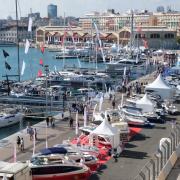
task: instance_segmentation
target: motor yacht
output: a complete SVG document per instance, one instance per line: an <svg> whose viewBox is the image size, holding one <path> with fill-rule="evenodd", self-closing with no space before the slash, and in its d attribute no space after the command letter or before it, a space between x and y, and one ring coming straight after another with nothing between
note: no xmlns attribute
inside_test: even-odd
<svg viewBox="0 0 180 180"><path fill-rule="evenodd" d="M18 110L10 109L6 108L8 109L4 109L0 114L0 128L10 126L15 124L18 123L23 119L24 115L20 112Z"/></svg>
<svg viewBox="0 0 180 180"><path fill-rule="evenodd" d="M93 155L89 154L89 153L84 151L84 152L79 149L81 148L77 148L77 147L70 144L58 144L51 148L47 148L52 150L51 151L53 150L51 149L57 149L57 151L61 154L63 154L72 160L73 160L78 163L80 163L82 159L83 161L83 163L91 169L89 170L95 171L98 167L98 159ZM45 150L46 152L46 149ZM43 151L44 153L44 150Z"/></svg>
<svg viewBox="0 0 180 180"><path fill-rule="evenodd" d="M71 160L67 157L60 154L48 154L46 155L38 155L32 158L29 165L31 169L32 175L32 179L35 180L68 180L73 179L86 180L89 178L90 174L90 169L85 165L81 163L76 163L75 161Z"/></svg>

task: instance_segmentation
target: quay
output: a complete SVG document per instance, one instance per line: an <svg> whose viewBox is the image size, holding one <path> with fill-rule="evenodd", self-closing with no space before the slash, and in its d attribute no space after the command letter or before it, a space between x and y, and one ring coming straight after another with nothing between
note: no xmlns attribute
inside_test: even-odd
<svg viewBox="0 0 180 180"><path fill-rule="evenodd" d="M153 128L142 128L141 132L137 134L125 145L124 150L116 163L112 157L107 163L102 165L97 172L90 177L90 180L100 180L98 179L107 180L133 180L138 174L141 170L144 165L151 159L154 153L158 148L160 139L164 137L168 137L173 131L171 122L176 120L177 124L180 124L180 115L175 116L168 116L166 119L167 122L164 124L158 124ZM13 162L13 150L14 144L18 135L24 138L25 148L23 152L17 149L17 161L25 162L31 158L33 151L33 141L31 141L25 129L4 139L0 140L0 159L9 162ZM47 127L47 132L48 146L50 147L56 144L58 144L67 139L72 139L75 135L75 126L73 129L69 127L69 120L55 120L55 128ZM38 138L36 142L36 153L41 149L45 148L46 134L46 122L42 121L32 127L37 129L37 136ZM105 100L102 108L104 109L111 108L111 103L109 100ZM151 76L143 77L137 81L152 81L153 73ZM121 98L121 93L116 93L116 105L120 104ZM79 118L80 126L83 124L83 118L80 114ZM179 110L180 109L180 105L176 104Z"/></svg>

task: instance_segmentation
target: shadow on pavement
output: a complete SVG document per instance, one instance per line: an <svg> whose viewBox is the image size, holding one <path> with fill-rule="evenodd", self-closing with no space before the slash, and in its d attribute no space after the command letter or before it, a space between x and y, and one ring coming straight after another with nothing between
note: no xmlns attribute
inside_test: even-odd
<svg viewBox="0 0 180 180"><path fill-rule="evenodd" d="M136 145L128 143L126 143L125 146L125 148L133 148L138 147Z"/></svg>
<svg viewBox="0 0 180 180"><path fill-rule="evenodd" d="M103 165L101 165L96 173L91 175L92 176L88 179L91 180L99 180L100 178L99 179L98 174L102 174L104 169L107 169L107 167L104 163Z"/></svg>
<svg viewBox="0 0 180 180"><path fill-rule="evenodd" d="M132 142L133 141L143 141L147 139L147 138L151 138L147 136L146 136L143 134L136 134L135 137L134 135L130 141Z"/></svg>
<svg viewBox="0 0 180 180"><path fill-rule="evenodd" d="M144 159L148 157L146 152L135 151L125 150L121 153L120 157L123 157L133 159Z"/></svg>

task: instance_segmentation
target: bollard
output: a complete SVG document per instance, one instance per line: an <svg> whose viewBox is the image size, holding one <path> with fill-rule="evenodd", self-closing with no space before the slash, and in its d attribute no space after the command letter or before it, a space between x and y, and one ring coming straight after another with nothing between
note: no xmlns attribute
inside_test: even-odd
<svg viewBox="0 0 180 180"><path fill-rule="evenodd" d="M161 150L159 149L158 148L158 152L160 155L160 172L162 170L163 166L163 154Z"/></svg>
<svg viewBox="0 0 180 180"><path fill-rule="evenodd" d="M163 150L164 148L163 155L163 159L162 157L163 163L163 168L165 166L166 162L166 152L167 154L166 149L166 147L163 143L162 146Z"/></svg>
<svg viewBox="0 0 180 180"><path fill-rule="evenodd" d="M150 159L150 163L152 164L152 180L154 180L156 175L155 174L155 163L153 159Z"/></svg>
<svg viewBox="0 0 180 180"><path fill-rule="evenodd" d="M159 174L160 170L160 156L159 158L158 154L156 154L154 155L157 161L156 168L156 178Z"/></svg>
<svg viewBox="0 0 180 180"><path fill-rule="evenodd" d="M167 162L170 157L171 156L170 151L170 144L167 140L164 142L167 146Z"/></svg>
<svg viewBox="0 0 180 180"><path fill-rule="evenodd" d="M172 131L171 136L172 134L173 144L173 152L175 149L175 135Z"/></svg>
<svg viewBox="0 0 180 180"><path fill-rule="evenodd" d="M147 169L148 173L148 180L151 180L151 171L149 167L147 166L144 167Z"/></svg>
<svg viewBox="0 0 180 180"><path fill-rule="evenodd" d="M142 180L146 180L146 178L145 174L141 171L139 174L142 179Z"/></svg>
<svg viewBox="0 0 180 180"><path fill-rule="evenodd" d="M171 142L170 154L174 153L173 152L173 137L172 136L168 137L170 138Z"/></svg>
<svg viewBox="0 0 180 180"><path fill-rule="evenodd" d="M177 127L178 135L178 145L180 142L180 126L179 125L175 126Z"/></svg>

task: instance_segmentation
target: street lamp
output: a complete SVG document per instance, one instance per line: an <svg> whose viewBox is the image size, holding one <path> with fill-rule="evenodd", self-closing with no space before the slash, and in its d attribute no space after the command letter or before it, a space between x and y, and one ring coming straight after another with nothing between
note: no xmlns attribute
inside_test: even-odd
<svg viewBox="0 0 180 180"><path fill-rule="evenodd" d="M47 104L48 106L47 100L48 96L47 98L47 78L49 71L49 66L47 65L43 66L46 68L44 69L46 74L46 119L47 117ZM46 148L48 148L48 142L47 129L47 123L46 125Z"/></svg>
<svg viewBox="0 0 180 180"><path fill-rule="evenodd" d="M46 78L46 117L47 115L47 109L48 101L47 103L48 98L47 89L47 78L49 71L49 67L50 66L46 65L43 67L45 68Z"/></svg>

